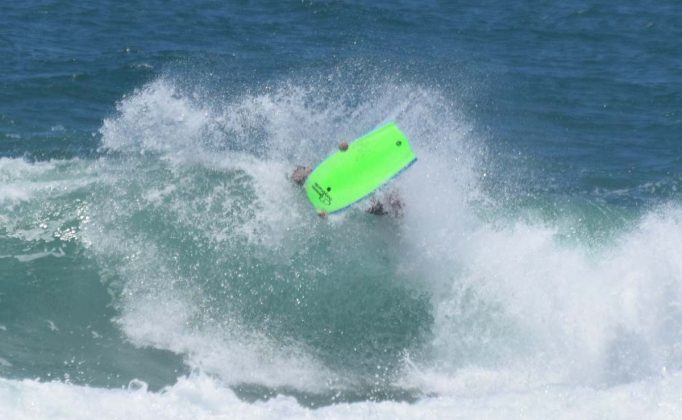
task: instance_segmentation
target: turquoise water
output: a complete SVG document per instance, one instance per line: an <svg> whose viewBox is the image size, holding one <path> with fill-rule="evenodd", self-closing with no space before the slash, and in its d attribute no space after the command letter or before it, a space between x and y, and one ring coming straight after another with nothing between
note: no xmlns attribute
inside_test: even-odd
<svg viewBox="0 0 682 420"><path fill-rule="evenodd" d="M209 418L224 415L287 417L400 417L537 418L558 417L679 418L682 386L682 258L682 144L682 9L674 2L602 3L443 4L435 2L241 2L237 3L93 2L31 1L0 7L0 261L0 414L9 418L85 418L96 412L103 417ZM319 219L287 176L296 165L320 162L340 140L355 138L388 121L395 121L411 140L420 161L392 183L405 202L404 218L371 217L364 202L328 220Z"/></svg>

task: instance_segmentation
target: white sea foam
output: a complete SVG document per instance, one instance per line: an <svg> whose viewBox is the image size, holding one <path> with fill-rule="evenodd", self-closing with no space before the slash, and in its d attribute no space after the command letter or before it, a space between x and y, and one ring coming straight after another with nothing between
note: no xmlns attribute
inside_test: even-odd
<svg viewBox="0 0 682 420"><path fill-rule="evenodd" d="M6 205L28 200L32 195L34 189L32 183L26 180L54 169L54 165L50 162L44 162L32 163L22 159L0 157L0 204Z"/></svg>
<svg viewBox="0 0 682 420"><path fill-rule="evenodd" d="M148 301L136 295L134 300L128 303L118 322L131 340L140 345L151 345L188 355L188 363L195 368L218 375L224 384L253 383L272 387L292 386L298 389L313 392L319 389L332 379L332 374L322 365L304 351L296 346L278 343L257 332L243 329L236 321L224 320L219 326L207 325L187 328L192 324L190 317L198 315L192 313L191 304L186 299L173 302L168 300L156 299Z"/></svg>
<svg viewBox="0 0 682 420"><path fill-rule="evenodd" d="M8 255L4 255L0 256L0 258L14 258L20 262L24 263L33 261L39 259L50 257L60 258L65 255L64 251L60 248L56 249L57 250L39 252L28 254Z"/></svg>
<svg viewBox="0 0 682 420"><path fill-rule="evenodd" d="M193 281L178 275L173 265L154 243L129 237L123 232L108 229L104 234L97 228L84 231L84 237L93 252L106 260L121 260L116 266L117 273L123 280L122 288L117 306L121 314L116 320L131 341L140 346L151 346L167 349L186 355L191 366L220 376L225 383L257 383L275 387L288 385L305 390L314 390L324 385L332 377L325 368L303 350L292 344L277 343L257 331L250 331L242 328L237 317L224 317L217 322L201 312L203 295Z"/></svg>
<svg viewBox="0 0 682 420"><path fill-rule="evenodd" d="M14 158L0 157L0 181L6 182L16 179L23 179L27 177L42 174L55 168L55 163L47 161L33 162L29 162L24 159L18 158Z"/></svg>
<svg viewBox="0 0 682 420"><path fill-rule="evenodd" d="M80 199L69 198L69 195L79 191L86 191L93 183L98 182L97 165L92 162L78 159L29 162L19 158L0 158L0 220L8 236L28 241L40 241L49 242L56 238L68 240L77 238L77 228L64 226L74 219L87 223L87 215L85 215L85 203ZM32 255L17 255L16 259L39 258L43 256L31 254ZM60 256L58 251L52 256Z"/></svg>
<svg viewBox="0 0 682 420"><path fill-rule="evenodd" d="M682 376L677 375L604 389L585 387L546 386L530 389L523 393L513 392L498 392L484 393L474 397L429 397L412 404L386 401L338 404L317 409L310 409L300 406L293 398L280 396L267 401L248 403L240 400L228 389L215 380L202 375L179 379L176 384L159 392L149 392L143 384L134 383L129 389L100 389L55 382L44 383L31 380L20 381L0 379L0 417L11 419L141 419L157 418L172 419L216 419L239 418L285 419L292 418L354 419L359 418L429 419L436 418L470 419L475 418L498 419L597 419L606 418L629 419L678 419L682 414L682 403L678 392L682 385Z"/></svg>
<svg viewBox="0 0 682 420"><path fill-rule="evenodd" d="M518 223L510 226L494 227L480 221L464 228L460 223L441 219L441 229L432 231L423 223L414 240L416 244L430 243L424 264L434 288L435 325L430 357L408 369L408 382L422 389L443 394L471 392L470 379L487 388L520 389L554 383L597 385L625 383L659 375L671 369L677 372L682 364L682 332L677 326L682 320L682 263L679 258L679 244L682 237L682 208L671 206L648 214L635 226L606 247L595 248L581 244L564 244L551 226ZM443 270L443 265L457 272L457 277ZM433 257L441 263L436 267Z"/></svg>
<svg viewBox="0 0 682 420"><path fill-rule="evenodd" d="M207 110L197 112L190 99L180 95L173 86L163 80L159 80L137 91L119 103L117 107L118 113L117 118L104 120L101 130L104 147L110 150L145 152L166 152L170 154L184 153L188 158L200 150L195 147L201 144L205 136L210 134L208 130L211 117Z"/></svg>
<svg viewBox="0 0 682 420"><path fill-rule="evenodd" d="M52 320L46 320L50 331L55 332L59 331L59 329L56 325Z"/></svg>

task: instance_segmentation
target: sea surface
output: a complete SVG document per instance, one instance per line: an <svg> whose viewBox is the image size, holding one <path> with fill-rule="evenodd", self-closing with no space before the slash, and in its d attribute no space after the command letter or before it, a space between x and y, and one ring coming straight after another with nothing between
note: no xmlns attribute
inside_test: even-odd
<svg viewBox="0 0 682 420"><path fill-rule="evenodd" d="M422 418L503 419L682 419L682 6L679 1L273 1L83 1L31 0L0 3L0 419ZM321 220L288 176L296 164L314 165L333 152L339 141L355 138L392 120L409 136L419 160L378 194L397 191L406 206L403 217L376 217L366 213L367 201Z"/></svg>

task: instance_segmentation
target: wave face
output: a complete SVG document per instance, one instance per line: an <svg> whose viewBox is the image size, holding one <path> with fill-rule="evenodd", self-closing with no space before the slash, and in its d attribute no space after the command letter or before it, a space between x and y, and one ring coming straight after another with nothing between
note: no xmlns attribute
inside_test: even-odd
<svg viewBox="0 0 682 420"><path fill-rule="evenodd" d="M194 36L178 30L172 41L150 22L170 21L177 11L151 6L147 18L124 6L110 12L41 5L56 27L67 17L86 33L114 39L115 28L134 17L149 26L131 30L124 49L100 39L111 51L92 56L84 39L45 47L0 32L0 48L32 52L52 65L48 72L36 57L2 63L7 96L0 113L0 418L115 418L326 417L597 418L679 418L682 411L682 289L680 167L670 129L678 124L679 95L658 81L680 79L673 67L646 65L633 75L617 65L629 54L661 60L665 45L653 52L642 36L657 41L676 12L563 5L532 12L517 7L504 11L406 4L400 6L316 4L253 6L254 10L217 11L208 4L197 5ZM367 200L325 220L318 217L289 175L297 165L313 165L335 150L338 141L353 139L388 121L395 121L411 140L419 161L376 194L399 194L406 208L402 218L367 215ZM16 6L0 22L12 26L34 22L32 11ZM638 29L628 48L614 33L624 22ZM387 12L351 36L339 27L379 14ZM314 49L311 27L330 30L321 52ZM325 53L360 45L328 62ZM278 47L300 58L298 65L279 53ZM641 110L638 95L647 97L652 111ZM402 37L406 24L414 29L410 39Z"/></svg>

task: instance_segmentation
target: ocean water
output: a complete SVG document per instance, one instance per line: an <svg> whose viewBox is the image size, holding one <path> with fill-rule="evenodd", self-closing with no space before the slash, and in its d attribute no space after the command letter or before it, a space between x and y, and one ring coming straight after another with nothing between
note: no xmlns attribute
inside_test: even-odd
<svg viewBox="0 0 682 420"><path fill-rule="evenodd" d="M146 2L28 0L0 6L0 419L78 418L549 418L680 419L682 410L682 8L677 1L603 2L488 2L346 1ZM388 121L395 121L411 140L419 161L390 185L404 198L405 214L400 218L370 216L365 201L338 215L321 220L287 176L296 165L320 162L342 139L352 139Z"/></svg>

